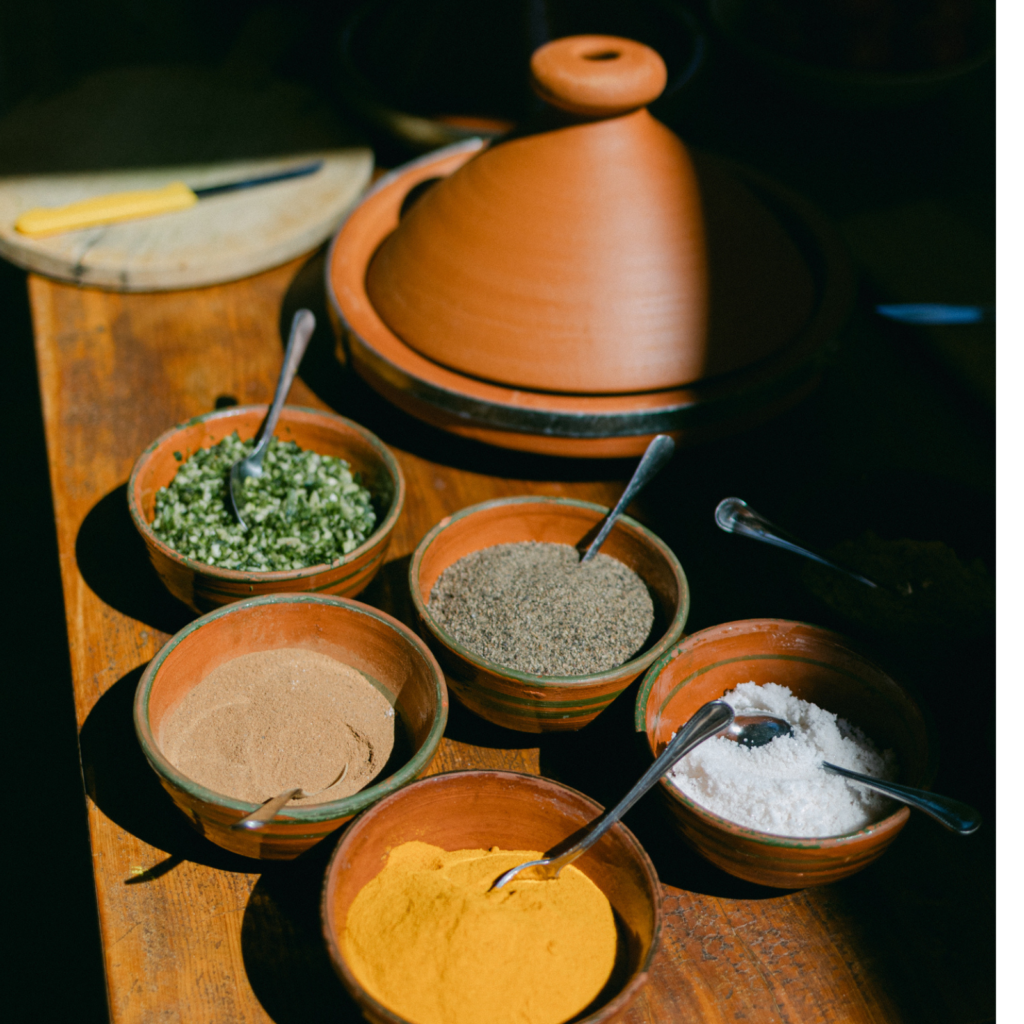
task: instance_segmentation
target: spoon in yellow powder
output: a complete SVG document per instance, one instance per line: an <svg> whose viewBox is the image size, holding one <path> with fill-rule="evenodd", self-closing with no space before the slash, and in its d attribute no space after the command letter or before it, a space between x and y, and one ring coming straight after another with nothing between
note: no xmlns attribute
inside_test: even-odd
<svg viewBox="0 0 1024 1024"><path fill-rule="evenodd" d="M537 879L548 879L557 877L561 869L576 860L592 846L682 757L701 743L728 728L734 720L734 711L724 700L716 700L703 705L677 733L647 771L616 806L596 819L581 839L559 855L521 864L503 873L495 882L491 889L499 889L526 868L535 868ZM770 740L774 735L765 734L765 739L752 745L759 745Z"/></svg>

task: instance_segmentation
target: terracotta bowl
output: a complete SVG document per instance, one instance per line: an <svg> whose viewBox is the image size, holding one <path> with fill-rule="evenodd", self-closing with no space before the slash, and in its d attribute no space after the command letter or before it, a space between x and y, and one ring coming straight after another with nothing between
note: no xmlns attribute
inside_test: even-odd
<svg viewBox="0 0 1024 1024"><path fill-rule="evenodd" d="M405 482L399 465L387 447L372 432L332 412L285 406L274 433L281 440L295 440L301 448L346 459L372 493L379 526L360 546L330 565L322 564L295 570L263 572L222 569L186 558L159 539L150 527L155 514L155 492L170 483L181 464L175 454L185 459L200 448L209 447L237 430L243 441L254 437L268 410L266 404L225 409L194 418L162 434L137 460L127 486L130 514L147 547L149 557L164 584L176 598L200 612L250 596L271 593L309 591L354 597L366 587L383 563L392 532L405 502Z"/></svg>
<svg viewBox="0 0 1024 1024"><path fill-rule="evenodd" d="M895 749L902 783L925 787L934 775L934 746L921 710L904 688L856 651L843 636L808 624L772 619L755 619L722 624L693 634L654 664L645 676L637 699L635 721L637 732L645 732L652 754L661 751L674 732L703 704L748 681L786 685L797 696L836 713L862 729L882 749ZM717 866L738 877L763 885L792 888L828 883L861 870L884 852L908 820L909 809L903 806L889 816L857 832L829 838L789 838L753 831L706 811L663 779L658 786L678 829L689 844Z"/></svg>
<svg viewBox="0 0 1024 1024"><path fill-rule="evenodd" d="M324 595L286 594L252 598L203 615L176 633L150 662L139 683L134 704L135 730L146 758L179 809L202 834L221 847L246 856L263 859L292 859L360 812L422 774L433 760L447 721L448 699L441 670L421 639L388 614L352 600ZM405 750L409 757L392 774L379 776L370 786L342 800L286 809L260 831L232 831L230 826L256 809L257 805L215 793L180 773L164 756L160 747L162 725L186 694L221 664L242 654L298 646L338 659L370 677L394 705L403 734L397 735L392 765Z"/></svg>
<svg viewBox="0 0 1024 1024"><path fill-rule="evenodd" d="M689 611L689 589L682 567L667 545L633 519L621 516L601 550L629 566L644 580L655 602L655 622L651 642L636 657L609 671L582 676L546 677L516 671L478 656L461 645L437 623L429 611L429 594L442 571L465 555L490 546L529 540L576 545L608 511L604 506L570 499L524 496L493 500L465 509L441 521L421 540L410 563L410 587L422 634L443 667L450 689L466 707L490 722L529 733L578 730L591 721L680 637Z"/></svg>
<svg viewBox="0 0 1024 1024"><path fill-rule="evenodd" d="M407 787L376 805L348 829L329 863L322 900L322 915L325 939L335 969L367 1019L378 1024L409 1024L369 995L349 969L341 950L348 910L359 891L382 870L389 849L414 839L451 851L498 846L505 849L550 849L597 816L603 808L583 794L545 778L500 771L463 771L434 776ZM657 947L661 923L661 888L652 863L632 833L620 823L574 864L604 891L616 915L624 964L612 978L610 1001L573 1024L597 1024L619 1019L644 985Z"/></svg>

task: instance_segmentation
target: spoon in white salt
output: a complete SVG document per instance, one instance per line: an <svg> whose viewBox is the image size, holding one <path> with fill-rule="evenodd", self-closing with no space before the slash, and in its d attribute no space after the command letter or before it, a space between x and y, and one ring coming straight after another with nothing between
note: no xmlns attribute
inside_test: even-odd
<svg viewBox="0 0 1024 1024"><path fill-rule="evenodd" d="M821 761L821 767L828 773L838 775L881 793L931 816L947 828L962 835L968 835L977 830L981 823L981 816L976 810L961 802L912 787L880 779ZM761 713L736 715L731 723L719 733L722 737L749 747L762 746L776 738L791 734L792 730L788 722L776 716Z"/></svg>
<svg viewBox="0 0 1024 1024"><path fill-rule="evenodd" d="M292 800L317 795L324 792L343 780L348 770L347 762L340 774L327 786L310 793L305 793L301 787L290 788L264 802L258 809L230 826L232 830L253 830L261 828L274 818L281 809Z"/></svg>

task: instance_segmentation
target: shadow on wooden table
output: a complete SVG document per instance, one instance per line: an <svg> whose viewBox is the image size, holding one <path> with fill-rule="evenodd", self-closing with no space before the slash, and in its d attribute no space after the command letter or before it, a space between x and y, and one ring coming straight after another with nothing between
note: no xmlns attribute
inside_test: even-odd
<svg viewBox="0 0 1024 1024"><path fill-rule="evenodd" d="M153 865L143 875L124 880L127 885L158 877L181 861L188 860L226 871L253 873L261 869L261 862L229 853L204 838L191 827L182 813L176 808L143 755L134 731L132 708L136 687L144 669L144 664L123 676L102 695L89 714L80 732L80 744L86 791L101 811L119 826L147 844L170 854L170 860Z"/></svg>
<svg viewBox="0 0 1024 1024"><path fill-rule="evenodd" d="M361 1014L335 974L329 959L321 930L320 895L328 860L337 843L330 837L292 862L268 865L251 893L242 922L241 940L243 960L250 985L268 1015L278 1024L305 1024L310 1021L356 1022L362 1020Z"/></svg>
<svg viewBox="0 0 1024 1024"><path fill-rule="evenodd" d="M173 634L196 617L196 613L175 599L166 589L148 560L144 544L131 519L127 506L126 484L122 484L99 500L87 514L78 532L75 551L78 567L87 584L100 599L118 611L164 633Z"/></svg>

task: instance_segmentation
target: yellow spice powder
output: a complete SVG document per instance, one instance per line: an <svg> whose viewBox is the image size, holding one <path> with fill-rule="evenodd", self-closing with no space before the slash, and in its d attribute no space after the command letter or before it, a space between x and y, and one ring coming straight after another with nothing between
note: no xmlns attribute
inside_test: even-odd
<svg viewBox="0 0 1024 1024"><path fill-rule="evenodd" d="M452 852L415 840L392 850L383 871L360 891L350 907L342 940L344 954L355 976L379 1002L416 1024L563 1024L589 1005L605 986L614 968L617 939L613 913L607 898L587 876L570 865L555 880L537 881L515 879L497 892L487 891L498 876L512 866L544 856L536 851L464 850Z"/></svg>

